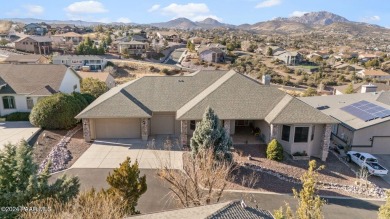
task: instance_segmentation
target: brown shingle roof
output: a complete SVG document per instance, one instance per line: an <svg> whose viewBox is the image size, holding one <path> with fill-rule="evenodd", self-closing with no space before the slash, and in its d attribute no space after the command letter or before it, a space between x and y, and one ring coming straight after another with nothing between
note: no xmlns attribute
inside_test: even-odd
<svg viewBox="0 0 390 219"><path fill-rule="evenodd" d="M44 57L41 55L31 54L27 54L29 55L10 55L6 60L5 58L4 62L38 62L40 58Z"/></svg>
<svg viewBox="0 0 390 219"><path fill-rule="evenodd" d="M0 76L8 85L0 91L0 93L5 94L15 93L18 94L30 94L34 93L35 95L42 94L48 94L54 92L58 92L62 81L68 68L64 65L35 64L34 65L24 64L0 64ZM45 88L48 85L50 89Z"/></svg>

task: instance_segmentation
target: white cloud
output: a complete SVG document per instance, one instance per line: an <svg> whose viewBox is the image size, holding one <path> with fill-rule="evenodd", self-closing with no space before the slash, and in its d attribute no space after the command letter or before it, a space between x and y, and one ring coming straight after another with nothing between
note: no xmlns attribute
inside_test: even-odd
<svg viewBox="0 0 390 219"><path fill-rule="evenodd" d="M153 12L158 10L159 8L160 10L160 5L156 4L157 5L153 5L149 10L148 8L148 12Z"/></svg>
<svg viewBox="0 0 390 219"><path fill-rule="evenodd" d="M272 7L278 5L282 4L281 3L281 0L265 0L265 1L258 3L255 8L263 8Z"/></svg>
<svg viewBox="0 0 390 219"><path fill-rule="evenodd" d="M85 1L75 2L71 4L67 7L64 10L70 14L91 14L104 13L108 12L108 11L101 2L90 0L92 1Z"/></svg>
<svg viewBox="0 0 390 219"><path fill-rule="evenodd" d="M380 16L376 15L372 16L367 16L362 18L362 21L365 22L374 22L379 21L381 20Z"/></svg>
<svg viewBox="0 0 390 219"><path fill-rule="evenodd" d="M42 6L38 5L23 5L23 7L27 12L30 15L38 15L43 14L44 10L44 8Z"/></svg>
<svg viewBox="0 0 390 219"><path fill-rule="evenodd" d="M290 15L289 13L289 17L301 17L305 14L309 12L299 11L296 11L292 12Z"/></svg>
<svg viewBox="0 0 390 219"><path fill-rule="evenodd" d="M125 17L120 17L122 18L118 18L117 21L118 22L125 23L129 23L132 21L130 19Z"/></svg>
<svg viewBox="0 0 390 219"><path fill-rule="evenodd" d="M203 3L197 3L179 4L173 3L163 8L158 7L160 8L153 10L157 11L166 16L172 16L173 18L177 18L184 17L194 21L199 21L203 20L207 18L212 18L219 21L222 21L222 19L215 15L211 13L211 12L207 5Z"/></svg>

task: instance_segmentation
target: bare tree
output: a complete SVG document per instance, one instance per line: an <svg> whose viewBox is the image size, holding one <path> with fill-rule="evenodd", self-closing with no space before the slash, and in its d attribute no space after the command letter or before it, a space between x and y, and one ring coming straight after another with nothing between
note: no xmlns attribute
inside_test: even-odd
<svg viewBox="0 0 390 219"><path fill-rule="evenodd" d="M213 147L200 151L194 156L189 155L189 153L184 155L186 161L182 170L173 169L169 162L161 162L160 168L158 172L159 177L169 183L173 198L185 207L198 206L219 202L220 199L227 185L229 179L234 168L232 162L222 161L216 161L213 151Z"/></svg>

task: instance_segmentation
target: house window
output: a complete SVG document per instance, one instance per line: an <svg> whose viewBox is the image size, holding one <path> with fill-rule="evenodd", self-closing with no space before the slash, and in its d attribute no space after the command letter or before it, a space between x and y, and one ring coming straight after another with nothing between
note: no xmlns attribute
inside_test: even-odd
<svg viewBox="0 0 390 219"><path fill-rule="evenodd" d="M32 109L34 105L32 97L26 97L27 108L30 109Z"/></svg>
<svg viewBox="0 0 390 219"><path fill-rule="evenodd" d="M309 127L295 127L295 129L294 142L297 143L308 142Z"/></svg>
<svg viewBox="0 0 390 219"><path fill-rule="evenodd" d="M74 92L77 88L78 87L76 83L73 87Z"/></svg>
<svg viewBox="0 0 390 219"><path fill-rule="evenodd" d="M285 125L283 125L282 130L282 140L288 142L290 141L290 132L291 126Z"/></svg>
<svg viewBox="0 0 390 219"><path fill-rule="evenodd" d="M312 126L311 139L312 142L314 140L315 126Z"/></svg>
<svg viewBox="0 0 390 219"><path fill-rule="evenodd" d="M190 130L195 130L196 126L196 124L195 120L191 120L190 123Z"/></svg>
<svg viewBox="0 0 390 219"><path fill-rule="evenodd" d="M13 96L5 96L2 98L3 102L4 109L14 109L16 108L15 104L15 100Z"/></svg>

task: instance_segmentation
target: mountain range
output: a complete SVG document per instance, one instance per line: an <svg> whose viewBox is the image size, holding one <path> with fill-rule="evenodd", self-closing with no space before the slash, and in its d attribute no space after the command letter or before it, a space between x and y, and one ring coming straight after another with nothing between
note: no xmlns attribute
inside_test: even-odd
<svg viewBox="0 0 390 219"><path fill-rule="evenodd" d="M272 20L260 22L253 24L234 25L223 23L211 18L208 18L202 21L192 21L186 18L178 18L165 22L146 24L140 24L130 23L128 24L137 25L152 26L161 28L180 29L203 29L226 28L242 29L250 31L261 32L293 33L298 32L304 32L316 30L341 31L348 31L352 33L359 34L369 31L373 32L390 31L389 29L376 25L351 21L341 16L325 11L318 12L307 13L299 17L295 17L283 18L279 17ZM46 20L26 18L13 18L5 20L11 20L16 22L29 23L37 23L41 22L52 23L61 23L74 24L80 26L88 26L102 24L98 22L92 22L68 20L64 21L56 20ZM125 23L110 23L117 25Z"/></svg>

